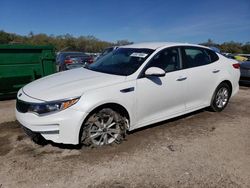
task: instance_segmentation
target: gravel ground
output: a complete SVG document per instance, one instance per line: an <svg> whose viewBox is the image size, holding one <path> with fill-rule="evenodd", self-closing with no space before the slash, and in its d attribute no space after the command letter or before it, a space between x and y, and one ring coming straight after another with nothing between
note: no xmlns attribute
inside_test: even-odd
<svg viewBox="0 0 250 188"><path fill-rule="evenodd" d="M181 187L250 187L250 87L241 87L240 92L231 101L225 110L220 113L214 113L203 110L168 121L156 124L129 134L126 141L119 145L111 147L109 146L96 149L85 148L79 149L73 149L66 146L58 145L53 145L39 146L32 142L23 132L19 125L14 119L14 115L13 110L15 101L0 101L0 188L11 187L88 187Z"/></svg>

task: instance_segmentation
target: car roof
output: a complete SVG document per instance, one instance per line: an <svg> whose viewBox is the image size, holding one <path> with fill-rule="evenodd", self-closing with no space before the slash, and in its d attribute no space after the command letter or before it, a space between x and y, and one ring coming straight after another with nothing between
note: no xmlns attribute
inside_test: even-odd
<svg viewBox="0 0 250 188"><path fill-rule="evenodd" d="M146 42L144 43L137 43L124 46L121 46L121 48L143 48L156 50L157 49L163 47L180 46L191 46L198 47L209 48L204 46L193 44L185 43L169 42Z"/></svg>

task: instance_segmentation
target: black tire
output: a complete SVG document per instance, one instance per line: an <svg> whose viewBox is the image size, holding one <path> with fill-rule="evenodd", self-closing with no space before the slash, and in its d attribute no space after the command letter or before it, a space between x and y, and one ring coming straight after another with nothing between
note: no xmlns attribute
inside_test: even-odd
<svg viewBox="0 0 250 188"><path fill-rule="evenodd" d="M62 72L63 70L62 66L59 66L59 72Z"/></svg>
<svg viewBox="0 0 250 188"><path fill-rule="evenodd" d="M226 83L224 82L220 84L216 89L214 93L211 101L210 110L216 112L221 112L227 105L231 96L231 90L230 86ZM224 99L225 98L224 100L223 97L220 96L220 92L221 92L223 91L227 92L227 98L225 93ZM222 101L220 102L219 103L220 97Z"/></svg>
<svg viewBox="0 0 250 188"><path fill-rule="evenodd" d="M56 72L60 72L60 67L57 63L56 68Z"/></svg>
<svg viewBox="0 0 250 188"><path fill-rule="evenodd" d="M126 118L119 113L110 108L104 108L96 112L92 113L82 127L79 137L80 139L80 144L91 147L97 147L105 145L119 144L125 139L127 128L127 122L128 124L127 118ZM112 130L113 132L110 131Z"/></svg>

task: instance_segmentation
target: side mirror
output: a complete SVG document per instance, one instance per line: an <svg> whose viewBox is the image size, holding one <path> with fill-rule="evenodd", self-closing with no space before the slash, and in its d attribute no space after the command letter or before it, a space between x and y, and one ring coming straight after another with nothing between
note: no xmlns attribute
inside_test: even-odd
<svg viewBox="0 0 250 188"><path fill-rule="evenodd" d="M162 69L157 67L152 67L148 68L145 72L145 76L147 77L148 76L152 76L161 77L165 76L166 72Z"/></svg>

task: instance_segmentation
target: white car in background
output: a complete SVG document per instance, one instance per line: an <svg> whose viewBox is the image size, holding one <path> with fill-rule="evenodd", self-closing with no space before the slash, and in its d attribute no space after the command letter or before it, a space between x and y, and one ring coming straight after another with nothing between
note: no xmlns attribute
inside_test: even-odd
<svg viewBox="0 0 250 188"><path fill-rule="evenodd" d="M87 67L61 72L35 81L20 89L17 96L16 117L27 133L37 142L43 139L50 140L56 143L73 144L81 144L95 146L100 146L115 143L119 143L126 137L126 132L207 107L217 112L222 111L226 106L231 96L235 95L239 89L238 85L240 74L238 62L218 54L203 46L178 43L140 43L120 47Z"/></svg>

